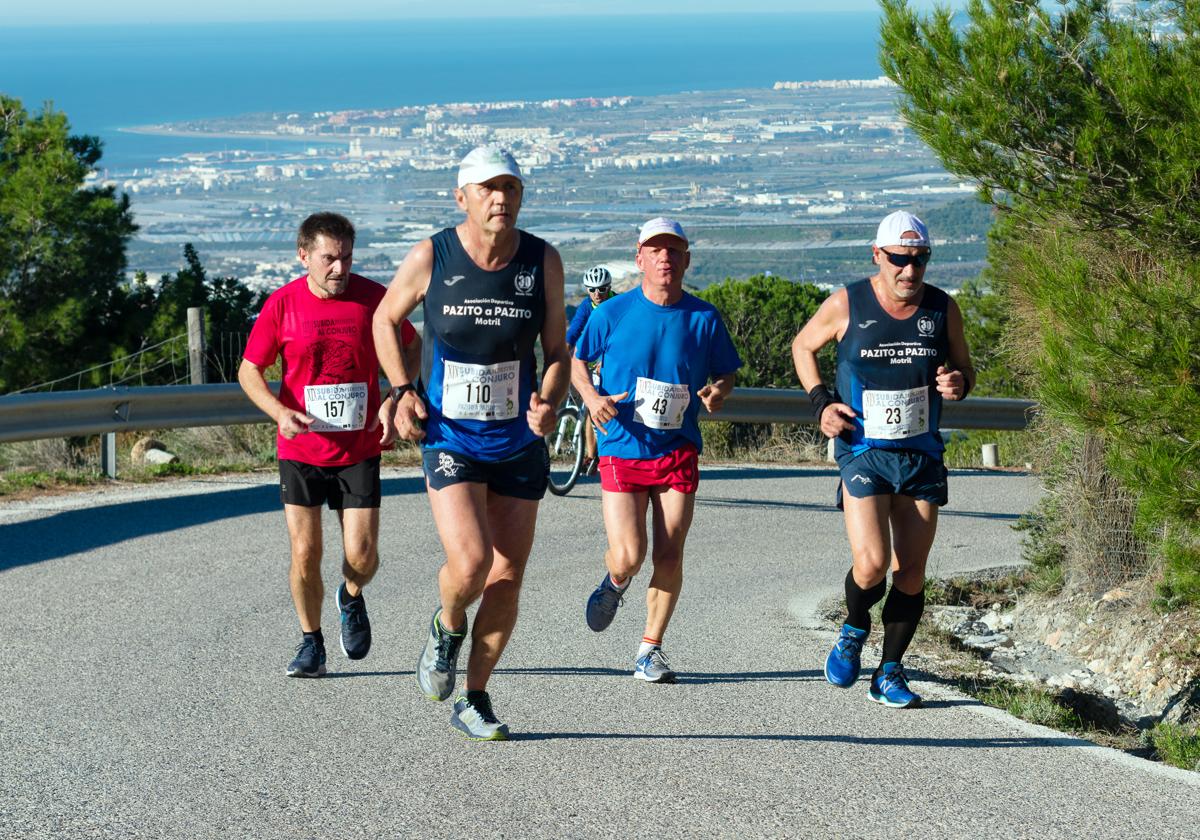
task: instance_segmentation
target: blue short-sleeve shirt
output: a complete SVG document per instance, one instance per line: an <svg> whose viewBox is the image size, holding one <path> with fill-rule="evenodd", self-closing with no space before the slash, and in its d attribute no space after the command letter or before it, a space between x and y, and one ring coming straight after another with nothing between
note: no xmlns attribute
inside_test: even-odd
<svg viewBox="0 0 1200 840"><path fill-rule="evenodd" d="M665 456L689 442L702 449L698 418L702 403L697 394L711 378L736 371L743 365L717 309L709 303L686 293L674 304L662 306L649 301L639 287L615 297L592 312L576 346L575 356L586 362L602 361L600 393L606 395L626 394L618 403L618 413L597 436L599 454L627 459L653 459ZM668 410L672 416L658 421L651 415L658 407ZM640 379L642 399L638 399Z"/></svg>

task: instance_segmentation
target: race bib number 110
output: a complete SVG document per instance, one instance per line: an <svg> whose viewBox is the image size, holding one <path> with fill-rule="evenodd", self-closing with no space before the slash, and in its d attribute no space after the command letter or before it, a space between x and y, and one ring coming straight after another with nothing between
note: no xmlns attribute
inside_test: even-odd
<svg viewBox="0 0 1200 840"><path fill-rule="evenodd" d="M489 365L479 365L448 361L444 362L442 397L442 413L446 418L458 420L497 421L514 419L518 414L519 380L520 362L516 360Z"/></svg>

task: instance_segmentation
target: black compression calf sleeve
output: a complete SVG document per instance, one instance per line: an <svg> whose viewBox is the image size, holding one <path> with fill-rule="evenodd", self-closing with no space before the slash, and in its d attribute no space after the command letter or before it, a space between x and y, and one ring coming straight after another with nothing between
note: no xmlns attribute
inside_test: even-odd
<svg viewBox="0 0 1200 840"><path fill-rule="evenodd" d="M902 592L893 584L882 611L882 618L884 625L884 635L883 650L881 662L900 662L912 639L924 609L925 598L923 588L919 593L912 595Z"/></svg>
<svg viewBox="0 0 1200 840"><path fill-rule="evenodd" d="M865 590L858 586L853 577L853 570L848 572L845 581L845 589L847 609L847 616L846 623L855 628L869 632L871 625L870 609L884 598L886 579L875 586Z"/></svg>

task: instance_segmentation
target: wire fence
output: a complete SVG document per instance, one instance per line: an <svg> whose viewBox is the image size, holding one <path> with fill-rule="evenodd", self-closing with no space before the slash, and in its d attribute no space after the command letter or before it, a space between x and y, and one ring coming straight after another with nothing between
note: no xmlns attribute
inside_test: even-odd
<svg viewBox="0 0 1200 840"><path fill-rule="evenodd" d="M214 335L207 349L206 359L210 382L234 382L237 378L237 371L241 361L249 335L249 332L221 332Z"/></svg>
<svg viewBox="0 0 1200 840"><path fill-rule="evenodd" d="M187 333L181 333L112 360L90 366L60 377L24 387L7 393L20 394L109 387L157 386L186 384L192 381ZM213 336L204 356L207 383L236 381L237 373L249 334L245 332L220 332Z"/></svg>
<svg viewBox="0 0 1200 840"><path fill-rule="evenodd" d="M8 393L16 394L63 390L81 390L85 388L148 385L179 384L189 378L187 334L183 333L144 347L133 353L105 362L91 366L61 377L21 388Z"/></svg>

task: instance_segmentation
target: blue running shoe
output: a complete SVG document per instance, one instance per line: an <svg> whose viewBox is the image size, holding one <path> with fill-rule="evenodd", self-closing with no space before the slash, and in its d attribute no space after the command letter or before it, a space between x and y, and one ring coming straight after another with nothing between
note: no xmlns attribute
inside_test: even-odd
<svg viewBox="0 0 1200 840"><path fill-rule="evenodd" d="M326 653L323 646L319 644L313 636L305 635L297 649L297 654L287 668L287 676L292 677L309 678L320 677L326 673Z"/></svg>
<svg viewBox="0 0 1200 840"><path fill-rule="evenodd" d="M900 663L896 662L882 664L882 671L872 677L869 693L871 700L892 708L912 708L921 705L921 697L910 690L907 677Z"/></svg>
<svg viewBox="0 0 1200 840"><path fill-rule="evenodd" d="M586 608L586 618L587 624L592 631L599 632L604 630L610 625L614 618L617 610L623 600L623 590L617 589L612 583L610 574L606 573L604 578L589 597Z"/></svg>
<svg viewBox="0 0 1200 840"><path fill-rule="evenodd" d="M858 629L847 624L843 624L838 640L826 659L824 671L827 681L833 685L846 688L854 684L858 677L861 669L861 649L868 635L868 631Z"/></svg>
<svg viewBox="0 0 1200 840"><path fill-rule="evenodd" d="M371 629L362 593L356 598L351 599L348 595L344 581L337 591L335 600L341 616L340 642L344 653L351 660L362 660L369 651L371 644Z"/></svg>

